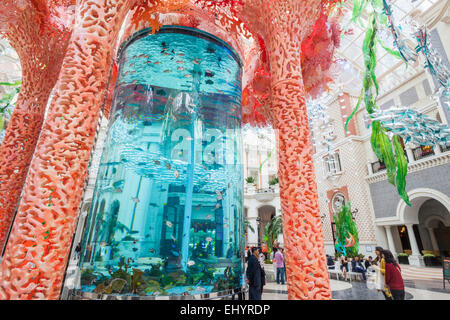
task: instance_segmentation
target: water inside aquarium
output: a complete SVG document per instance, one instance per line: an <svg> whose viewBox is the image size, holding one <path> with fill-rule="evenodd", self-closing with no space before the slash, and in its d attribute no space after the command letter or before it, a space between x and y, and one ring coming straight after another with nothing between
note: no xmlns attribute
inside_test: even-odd
<svg viewBox="0 0 450 320"><path fill-rule="evenodd" d="M157 295L202 294L240 288L243 281L243 181L241 129L241 69L238 58L223 42L210 36L187 29L169 30L163 28L161 33L143 35L131 42L122 53L110 120L99 169L91 207L86 222L79 265L81 272L81 291L105 294Z"/></svg>

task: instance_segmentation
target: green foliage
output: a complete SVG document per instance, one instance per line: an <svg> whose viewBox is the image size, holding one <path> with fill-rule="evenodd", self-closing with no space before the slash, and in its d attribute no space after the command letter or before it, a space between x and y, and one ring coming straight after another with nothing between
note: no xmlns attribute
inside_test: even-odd
<svg viewBox="0 0 450 320"><path fill-rule="evenodd" d="M265 163L266 162L270 159L272 155L275 150L275 146L274 149L271 150L268 155L266 159L262 161L259 167L259 172L261 172L262 168Z"/></svg>
<svg viewBox="0 0 450 320"><path fill-rule="evenodd" d="M274 243L277 238L279 234L282 234L282 217L280 216L275 216L270 222L266 224L265 229L265 236L264 238L270 253L272 249L274 244Z"/></svg>
<svg viewBox="0 0 450 320"><path fill-rule="evenodd" d="M405 253L398 253L398 256L401 257L405 256L406 257L409 255Z"/></svg>
<svg viewBox="0 0 450 320"><path fill-rule="evenodd" d="M351 206L350 201L344 204L341 210L338 214L334 216L334 219L336 227L336 235L337 241L336 245L336 250L341 252L345 255L349 257L353 256L358 255L359 247L359 240L358 233L355 222L353 221L351 213ZM351 234L355 240L355 244L351 247L345 247L346 242L346 238L350 237Z"/></svg>
<svg viewBox="0 0 450 320"><path fill-rule="evenodd" d="M358 253L354 254L356 253L352 251L348 253L347 256L349 258L355 258L357 256L359 257L361 261L364 259L364 255L360 253Z"/></svg>
<svg viewBox="0 0 450 320"><path fill-rule="evenodd" d="M406 185L407 165L408 165L406 157L404 151L397 135L394 135L393 140L395 152L397 163L397 174L396 179L397 189L399 194L407 205L411 206L408 195L405 189Z"/></svg>
<svg viewBox="0 0 450 320"><path fill-rule="evenodd" d="M251 176L250 176L246 178L246 182L250 184L253 184L255 182L255 178Z"/></svg>
<svg viewBox="0 0 450 320"><path fill-rule="evenodd" d="M382 0L353 0L353 11L352 22L357 22L360 18L367 4L370 3L372 7L372 11L368 19L370 22L367 28L362 47L365 69L363 76L363 87L357 104L353 111L347 119L345 125L345 129L347 132L347 125L357 111L363 98L369 116L378 109L376 102L379 90L379 86L376 77L375 72L377 59L376 54L376 44L377 42L389 53L400 59L401 57L400 53L392 50L383 45L381 41L377 39L378 23L387 26L387 17L383 12L383 4ZM393 136L392 141L389 137L386 129L382 127L380 121L373 121L372 126L371 143L372 149L379 160L385 163L389 183L397 187L398 192L402 199L410 206L409 198L406 192L407 161L398 136Z"/></svg>
<svg viewBox="0 0 450 320"><path fill-rule="evenodd" d="M275 185L279 183L278 177L275 177L269 181L269 184L270 186Z"/></svg>
<svg viewBox="0 0 450 320"><path fill-rule="evenodd" d="M255 231L251 224L250 223L247 219L244 220L245 230L247 230L247 228L250 229L254 234L255 232Z"/></svg>
<svg viewBox="0 0 450 320"><path fill-rule="evenodd" d="M12 101L13 101L20 91L20 87L21 81L17 81L13 83L5 82L0 82L0 86L16 87L11 91L12 92L6 93L0 98L0 131L5 128L4 127L5 119L5 114L7 111L10 115L15 105Z"/></svg>

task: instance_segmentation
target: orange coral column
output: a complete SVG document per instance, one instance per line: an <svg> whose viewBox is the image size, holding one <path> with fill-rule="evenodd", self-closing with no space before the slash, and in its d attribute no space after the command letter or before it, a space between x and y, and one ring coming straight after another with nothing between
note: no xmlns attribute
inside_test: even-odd
<svg viewBox="0 0 450 320"><path fill-rule="evenodd" d="M6 130L5 137L0 147L0 207L0 251L2 251L19 199L40 132L48 99L52 89L56 83L70 35L70 29L55 30L44 26L49 19L31 5L27 5L22 11L16 8L17 12L16 21L6 28L5 35L20 57L22 69L22 85L16 105L9 124Z"/></svg>
<svg viewBox="0 0 450 320"><path fill-rule="evenodd" d="M311 31L311 27L319 16L321 1L276 0L267 2L260 0L249 0L250 5L246 10L253 9L252 15L258 21L251 21L253 27L262 31L268 49L271 72L271 90L272 98L271 119L277 134L279 154L279 176L285 250L288 295L289 299L331 299L328 272L325 259L325 253L312 156L313 152L307 116L301 66L301 42Z"/></svg>
<svg viewBox="0 0 450 320"><path fill-rule="evenodd" d="M92 147L101 104L105 98L107 78L111 61L112 48L125 15L135 1L109 0L102 1L82 0L77 3L75 26L48 114L32 162L22 198L0 268L0 299L58 299L75 227L90 155Z"/></svg>

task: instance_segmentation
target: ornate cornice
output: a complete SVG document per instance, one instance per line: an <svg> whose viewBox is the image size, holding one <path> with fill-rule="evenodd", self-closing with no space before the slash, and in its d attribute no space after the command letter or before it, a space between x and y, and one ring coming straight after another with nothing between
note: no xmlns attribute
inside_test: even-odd
<svg viewBox="0 0 450 320"><path fill-rule="evenodd" d="M419 160L408 164L408 173L416 172L419 171L445 164L450 163L450 152L445 152L447 153L437 155ZM375 183L380 181L387 180L387 171L383 171L370 175L366 176L365 178L369 184Z"/></svg>

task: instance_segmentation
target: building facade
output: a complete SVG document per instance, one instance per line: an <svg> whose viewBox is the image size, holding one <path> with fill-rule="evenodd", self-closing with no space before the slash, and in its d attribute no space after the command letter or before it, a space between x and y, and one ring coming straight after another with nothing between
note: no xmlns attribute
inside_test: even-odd
<svg viewBox="0 0 450 320"><path fill-rule="evenodd" d="M423 255L429 252L439 256L450 255L450 148L438 145L422 146L409 143L403 146L408 160L408 174L406 180L406 190L411 201L411 207L407 206L399 196L395 187L388 183L385 165L377 159L371 148L370 141L370 121L363 107L356 113L345 131L344 124L357 103L359 92L344 86L337 94L329 96L325 102L327 118L312 120L312 129L315 145L314 163L319 193L319 200L327 254L334 254L333 215L339 211L343 202L350 201L353 215L359 233L360 253L374 256L374 250L376 245L391 249L395 256L402 252L408 254L409 263L413 265L423 265ZM394 63L390 69L381 64L381 70L377 75L381 90L377 103L382 111L397 106L414 109L444 124L449 125L449 108L442 99L433 99L433 93L437 88L437 84L425 68L423 59L419 59L418 63L408 68L402 66L402 61ZM415 18L420 22L428 25L432 45L443 58L449 68L448 58L450 51L449 9L443 1L430 7ZM341 47L342 53L347 49Z"/></svg>
<svg viewBox="0 0 450 320"><path fill-rule="evenodd" d="M267 128L249 129L243 131L244 159L243 158L245 183L244 194L244 215L250 226L246 231L247 235L246 240L246 246L256 246L261 245L264 241L264 229L267 223L271 221L273 217L281 215L281 211L279 187L277 178L278 166L278 162L276 144L276 136L274 130ZM283 242L282 235L279 235L278 241L282 247ZM249 182L249 177L253 178L254 182Z"/></svg>

